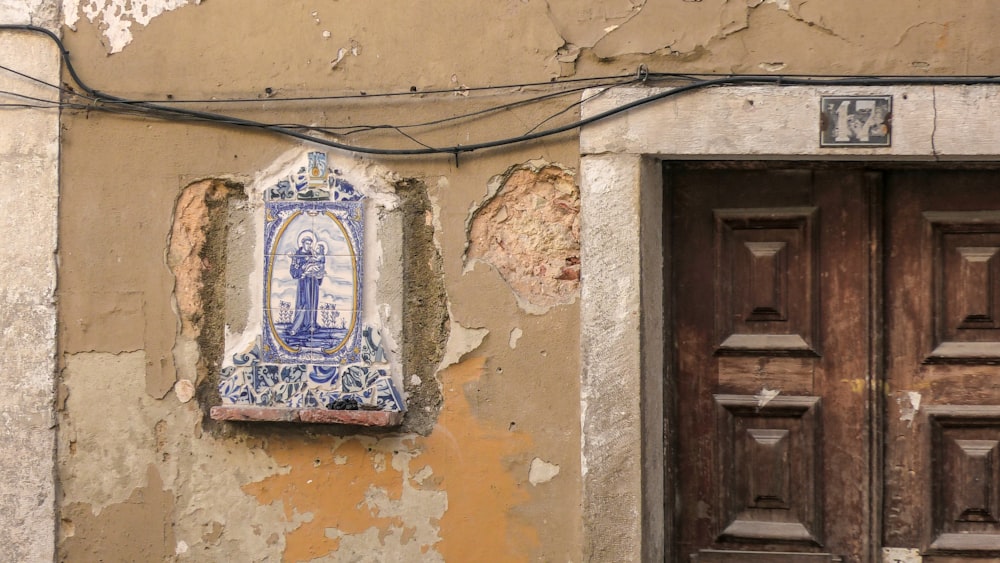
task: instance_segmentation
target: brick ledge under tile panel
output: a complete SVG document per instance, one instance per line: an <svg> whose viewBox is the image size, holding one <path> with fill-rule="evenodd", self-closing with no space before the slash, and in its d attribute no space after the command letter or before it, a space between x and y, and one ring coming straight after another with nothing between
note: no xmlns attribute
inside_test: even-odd
<svg viewBox="0 0 1000 563"><path fill-rule="evenodd" d="M225 421L298 422L307 423L339 424L365 426L384 427L397 426L402 423L404 412L378 411L311 409L298 409L275 407L266 407L243 405L222 405L211 407L211 419Z"/></svg>

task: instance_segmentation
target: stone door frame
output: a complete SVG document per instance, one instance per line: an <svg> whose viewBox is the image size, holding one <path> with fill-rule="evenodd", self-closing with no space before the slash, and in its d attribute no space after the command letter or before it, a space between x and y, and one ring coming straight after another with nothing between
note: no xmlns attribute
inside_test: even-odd
<svg viewBox="0 0 1000 563"><path fill-rule="evenodd" d="M664 253L665 247L662 162L666 160L834 160L911 162L1000 161L1000 87L993 85L950 86L911 85L878 87L739 86L704 89L652 102L584 127L580 133L581 246L582 274L581 311L581 457L584 561L663 561L670 544L671 513L663 508L672 504L664 485L675 465L665 444L664 404L671 400L665 342L669 342L665 296ZM892 145L888 147L820 147L820 97L849 95L892 95ZM663 92L663 88L628 87L584 92L583 118Z"/></svg>

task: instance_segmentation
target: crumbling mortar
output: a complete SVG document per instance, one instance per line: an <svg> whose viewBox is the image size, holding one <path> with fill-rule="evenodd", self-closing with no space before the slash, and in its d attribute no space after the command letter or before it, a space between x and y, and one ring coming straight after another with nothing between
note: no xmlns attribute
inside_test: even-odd
<svg viewBox="0 0 1000 563"><path fill-rule="evenodd" d="M403 306L403 375L408 409L401 430L427 435L432 431L443 402L441 387L435 372L444 355L445 346L448 339L450 325L441 254L435 240L435 227L426 220L432 207L425 183L415 179L405 179L395 183L396 193L400 196L403 215L403 265L405 294ZM419 383L411 382L413 374L417 376Z"/></svg>
<svg viewBox="0 0 1000 563"><path fill-rule="evenodd" d="M217 393L219 362L224 350L225 289L229 206L234 201L245 202L247 197L243 183L225 178L195 180L179 192L176 200L172 228L168 242L168 253L175 235L176 222L183 210L179 208L186 192L206 182L210 182L202 202L190 202L204 204L202 232L204 239L198 248L189 249L199 258L200 266L193 274L198 290L200 311L186 311L178 304L175 287L174 306L178 319L178 337L182 334L185 320L192 326L198 349L198 357L196 365L195 397L203 412L203 425L209 429L212 424L209 415L210 407L221 403ZM174 276L178 276L180 263L174 265L168 257L168 263Z"/></svg>
<svg viewBox="0 0 1000 563"><path fill-rule="evenodd" d="M226 264L227 260L228 220L229 203L233 200L245 201L247 196L243 185L226 181L220 186L215 186L221 193L208 192L206 200L209 216L208 236L199 254L203 264L202 277L202 300L205 306L201 320L201 325L197 341L200 352L197 370L198 380L199 403L207 414L210 406L201 393L207 394L215 399L215 405L220 402L217 391L220 360L223 356L225 331L224 318Z"/></svg>

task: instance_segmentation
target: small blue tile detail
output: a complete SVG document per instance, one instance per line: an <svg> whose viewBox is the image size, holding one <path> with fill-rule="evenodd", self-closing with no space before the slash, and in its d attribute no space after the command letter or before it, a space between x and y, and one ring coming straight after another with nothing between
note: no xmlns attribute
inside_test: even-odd
<svg viewBox="0 0 1000 563"><path fill-rule="evenodd" d="M377 396L378 402L382 410L397 411L402 411L403 400L401 395L390 377L380 377L376 380L375 389Z"/></svg>
<svg viewBox="0 0 1000 563"><path fill-rule="evenodd" d="M337 387L339 380L339 370L337 366L317 366L313 365L309 373L309 378L312 383L318 385L327 385L331 387Z"/></svg>

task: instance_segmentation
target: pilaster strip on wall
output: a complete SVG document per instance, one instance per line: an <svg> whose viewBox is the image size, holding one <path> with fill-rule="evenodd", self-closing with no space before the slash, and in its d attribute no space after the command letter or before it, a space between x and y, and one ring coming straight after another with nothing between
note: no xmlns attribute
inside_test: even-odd
<svg viewBox="0 0 1000 563"><path fill-rule="evenodd" d="M59 109L5 108L0 114L0 206L5 216L0 223L0 332L0 475L0 539L4 560L30 562L53 561L55 544L54 423L53 411L56 343L56 309L54 299L56 273L59 131ZM35 33L6 31L0 33L0 58L4 65L52 84L60 83L60 58L58 48L50 39ZM0 24L44 24L54 28L53 17L59 12L55 1L13 1L0 6ZM57 91L6 71L0 71L0 89L58 102Z"/></svg>

